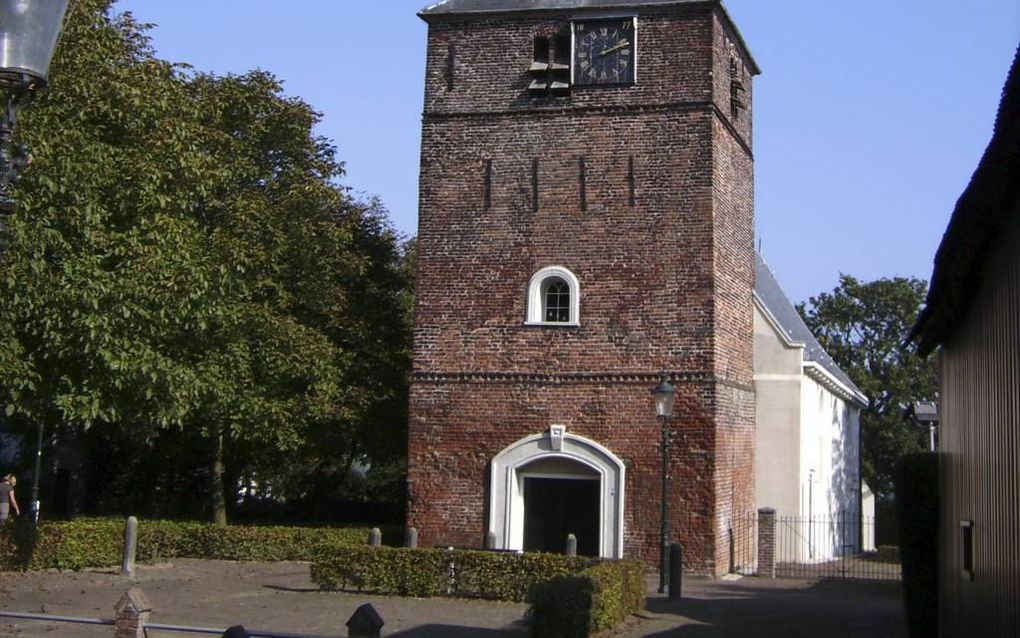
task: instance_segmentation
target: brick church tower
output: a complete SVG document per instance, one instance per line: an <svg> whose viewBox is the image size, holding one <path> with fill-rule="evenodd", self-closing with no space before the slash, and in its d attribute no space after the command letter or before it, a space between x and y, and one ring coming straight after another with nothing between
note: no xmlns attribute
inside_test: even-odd
<svg viewBox="0 0 1020 638"><path fill-rule="evenodd" d="M425 545L480 547L491 531L499 549L562 551L568 532L577 535L580 553L609 557L640 557L655 565L659 544L661 468L660 428L649 392L666 370L677 390L671 437L669 518L672 538L684 544L686 570L715 575L726 571L740 539L731 522L754 510L754 397L752 385L753 167L751 144L751 78L759 72L728 15L718 0L447 0L421 11L429 26L422 139L416 321L410 406L408 524L418 528Z"/></svg>

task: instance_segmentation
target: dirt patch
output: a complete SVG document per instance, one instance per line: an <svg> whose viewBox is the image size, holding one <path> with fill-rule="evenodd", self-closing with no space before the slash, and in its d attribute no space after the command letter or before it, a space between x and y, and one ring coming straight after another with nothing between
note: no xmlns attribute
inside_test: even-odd
<svg viewBox="0 0 1020 638"><path fill-rule="evenodd" d="M139 566L136 579L130 580L110 571L61 572L52 570L28 574L0 573L0 590L4 610L79 617L112 618L114 605L132 584L141 587L154 608L149 620L156 623L220 628L241 624L250 629L329 636L347 636L346 622L360 604L370 602L385 620L384 635L416 637L465 636L526 636L522 621L527 605L458 600L401 598L319 591L310 580L308 563L242 563L219 561L179 560L167 565ZM0 618L0 636L39 637L65 636L110 638L113 628ZM164 632L149 631L149 637L180 635Z"/></svg>
<svg viewBox="0 0 1020 638"><path fill-rule="evenodd" d="M493 638L526 636L525 605L466 600L401 598L319 591L310 580L308 563L240 563L219 561L179 560L169 565L140 566L135 580L125 579L113 571L0 573L0 594L3 610L66 616L112 618L114 605L132 584L140 586L154 607L151 622L223 629L236 623L257 630L337 637L348 635L345 623L358 606L370 601L386 622L382 636L429 638ZM882 582L762 579L750 577L733 580L685 579L682 600L676 603L650 593L646 611L633 617L610 634L622 638L749 638L906 638L899 583ZM0 618L0 636L111 638L113 628ZM175 638L184 634L150 630L149 638ZM650 579L649 592L655 591L655 577Z"/></svg>

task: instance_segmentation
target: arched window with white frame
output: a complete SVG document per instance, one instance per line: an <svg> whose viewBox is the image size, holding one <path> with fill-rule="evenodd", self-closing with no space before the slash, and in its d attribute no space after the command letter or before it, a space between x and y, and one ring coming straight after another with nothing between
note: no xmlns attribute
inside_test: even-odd
<svg viewBox="0 0 1020 638"><path fill-rule="evenodd" d="M580 290L579 283L575 275L565 268L558 266L550 266L542 269L534 274L530 280L527 301L527 325L572 326L579 326L579 310Z"/></svg>

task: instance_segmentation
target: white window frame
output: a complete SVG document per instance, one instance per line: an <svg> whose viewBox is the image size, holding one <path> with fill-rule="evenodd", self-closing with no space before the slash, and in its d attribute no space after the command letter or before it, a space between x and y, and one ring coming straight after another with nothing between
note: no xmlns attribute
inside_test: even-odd
<svg viewBox="0 0 1020 638"><path fill-rule="evenodd" d="M535 325L557 327L579 327L580 288L578 279L572 272L562 266L550 266L540 270L533 275L529 283L527 299L527 314L526 325ZM544 283L551 278L561 279L568 285L570 295L569 314L569 320L565 322L544 320L545 312Z"/></svg>

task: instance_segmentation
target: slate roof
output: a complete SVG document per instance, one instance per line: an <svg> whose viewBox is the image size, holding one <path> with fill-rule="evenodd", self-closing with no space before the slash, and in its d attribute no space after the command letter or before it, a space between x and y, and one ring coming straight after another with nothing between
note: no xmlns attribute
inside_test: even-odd
<svg viewBox="0 0 1020 638"><path fill-rule="evenodd" d="M925 356L950 337L963 319L974 295L981 287L979 283L987 258L993 254L996 243L1010 214L1015 214L1017 204L1020 200L1020 129L1020 46L1018 48L1004 88L992 138L969 184L958 200L934 261L934 269L926 302L907 342L917 340L919 353Z"/></svg>
<svg viewBox="0 0 1020 638"><path fill-rule="evenodd" d="M528 11L582 9L603 9L610 8L703 3L707 0L444 0L422 10L419 15L423 16L449 14L459 14Z"/></svg>
<svg viewBox="0 0 1020 638"><path fill-rule="evenodd" d="M754 291L756 296L789 340L804 345L803 361L816 363L832 376L849 389L863 405L867 406L867 398L860 389L846 374L827 353L803 320L780 286L775 276L761 255L756 252L755 286Z"/></svg>

